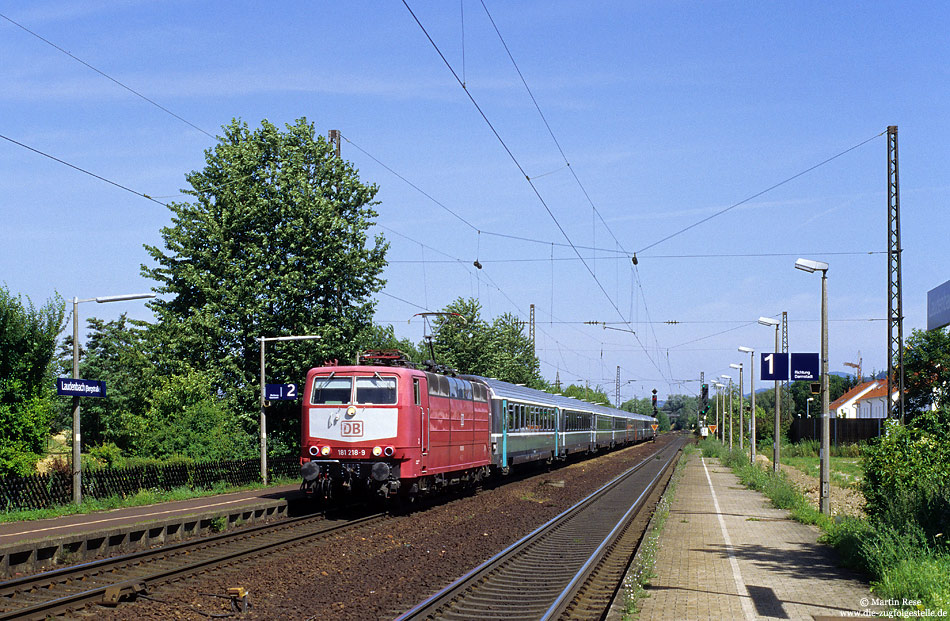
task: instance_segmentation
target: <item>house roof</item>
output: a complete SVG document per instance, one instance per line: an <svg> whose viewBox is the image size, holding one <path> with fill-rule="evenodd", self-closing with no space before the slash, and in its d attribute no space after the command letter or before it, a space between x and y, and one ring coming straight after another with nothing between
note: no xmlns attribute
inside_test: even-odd
<svg viewBox="0 0 950 621"><path fill-rule="evenodd" d="M856 400L862 396L867 397L865 393L872 392L878 388L878 381L861 382L849 390L829 405L829 409L832 411L847 404L849 401Z"/></svg>
<svg viewBox="0 0 950 621"><path fill-rule="evenodd" d="M867 399L878 398L884 398L887 394L887 387L886 383L877 387L871 391L861 397L861 400Z"/></svg>

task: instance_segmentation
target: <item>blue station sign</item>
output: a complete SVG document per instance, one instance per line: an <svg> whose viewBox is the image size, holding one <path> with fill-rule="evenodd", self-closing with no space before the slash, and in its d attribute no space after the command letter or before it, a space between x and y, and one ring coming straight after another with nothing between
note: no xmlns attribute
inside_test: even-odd
<svg viewBox="0 0 950 621"><path fill-rule="evenodd" d="M950 280L943 284L927 292L927 330L930 331L939 329L950 324Z"/></svg>
<svg viewBox="0 0 950 621"><path fill-rule="evenodd" d="M297 386L294 384L265 384L265 400L270 401L293 400L297 400Z"/></svg>
<svg viewBox="0 0 950 621"><path fill-rule="evenodd" d="M69 396L92 397L102 398L106 397L106 386L104 381L92 380L65 378L57 378L57 394L63 396Z"/></svg>
<svg viewBox="0 0 950 621"><path fill-rule="evenodd" d="M760 378L764 381L784 381L789 379L789 353L766 353L762 352L760 362Z"/></svg>
<svg viewBox="0 0 950 621"><path fill-rule="evenodd" d="M817 353L791 353L791 380L796 381L819 381L820 377L820 355Z"/></svg>

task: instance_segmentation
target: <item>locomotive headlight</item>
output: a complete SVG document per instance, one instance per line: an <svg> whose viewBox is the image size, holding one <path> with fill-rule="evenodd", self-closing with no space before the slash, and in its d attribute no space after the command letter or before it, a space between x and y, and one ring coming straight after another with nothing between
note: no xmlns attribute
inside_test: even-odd
<svg viewBox="0 0 950 621"><path fill-rule="evenodd" d="M321 452L323 456L329 456L331 452L331 448L329 446L326 446L322 447Z"/></svg>
<svg viewBox="0 0 950 621"><path fill-rule="evenodd" d="M355 416L357 412L357 408L355 406L351 405L347 408L346 413L346 417L351 417Z"/></svg>
<svg viewBox="0 0 950 621"><path fill-rule="evenodd" d="M377 457L381 455L382 455L383 451L382 447L378 446L377 446L373 448L372 453L373 455Z"/></svg>
<svg viewBox="0 0 950 621"><path fill-rule="evenodd" d="M319 447L315 446L311 446L309 449L309 453L313 456L317 456L319 452Z"/></svg>
<svg viewBox="0 0 950 621"><path fill-rule="evenodd" d="M384 451L385 456L389 457L393 456L395 451L394 447L390 446L388 446L384 449L383 453Z"/></svg>

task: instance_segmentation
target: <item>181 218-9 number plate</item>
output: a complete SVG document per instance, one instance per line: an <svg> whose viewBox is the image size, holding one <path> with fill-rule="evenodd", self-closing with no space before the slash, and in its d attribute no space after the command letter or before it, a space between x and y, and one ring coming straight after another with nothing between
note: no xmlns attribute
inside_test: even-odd
<svg viewBox="0 0 950 621"><path fill-rule="evenodd" d="M348 449L337 449L336 452L338 457L366 457L370 456L370 451L365 448L352 448Z"/></svg>

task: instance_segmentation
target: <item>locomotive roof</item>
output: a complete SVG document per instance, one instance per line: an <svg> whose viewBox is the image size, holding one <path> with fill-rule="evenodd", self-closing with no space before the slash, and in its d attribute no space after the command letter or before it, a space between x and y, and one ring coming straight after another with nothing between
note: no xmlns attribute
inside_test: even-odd
<svg viewBox="0 0 950 621"><path fill-rule="evenodd" d="M557 395L500 380L478 376L465 375L461 378L475 380L487 384L496 398L529 401L553 406L557 408L604 414L653 422L656 420L652 417L626 411L603 405L595 404L561 395Z"/></svg>

